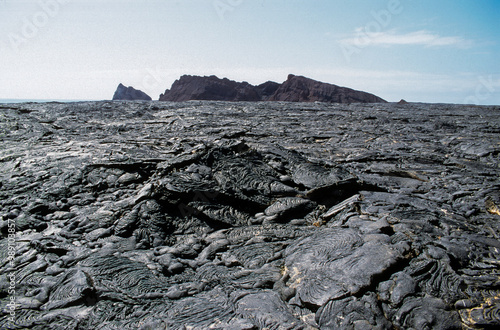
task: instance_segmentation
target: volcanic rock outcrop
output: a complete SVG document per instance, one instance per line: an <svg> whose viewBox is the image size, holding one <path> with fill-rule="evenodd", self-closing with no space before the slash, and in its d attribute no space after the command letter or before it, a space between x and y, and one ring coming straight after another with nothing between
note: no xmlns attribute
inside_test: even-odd
<svg viewBox="0 0 500 330"><path fill-rule="evenodd" d="M153 99L145 93L139 90L137 90L132 87L127 87L120 83L117 88L117 89L114 94L112 100L131 100L129 101L140 100L150 101Z"/></svg>
<svg viewBox="0 0 500 330"><path fill-rule="evenodd" d="M339 104L272 102L106 102L0 104L0 329L426 329L494 329L500 326L500 107L381 103L377 104Z"/></svg>
<svg viewBox="0 0 500 330"><path fill-rule="evenodd" d="M215 76L204 77L184 75L173 83L171 89L160 95L159 101L215 100L222 101L275 101L308 102L353 103L382 103L386 101L372 94L330 84L324 83L300 76L289 75L287 80L281 84L269 81L258 86L254 86L246 82L236 82L226 78L220 79Z"/></svg>
<svg viewBox="0 0 500 330"><path fill-rule="evenodd" d="M347 88L321 82L301 76L289 75L287 80L282 84L268 100L273 101L306 102L315 102L313 101L336 103L382 103L386 101L372 94Z"/></svg>
<svg viewBox="0 0 500 330"><path fill-rule="evenodd" d="M174 82L170 90L166 90L165 93L160 95L159 101L176 101L199 100L234 101L258 101L262 99L257 90L253 85L246 82L238 82L230 80L226 78L220 79L214 75L205 77L185 75Z"/></svg>

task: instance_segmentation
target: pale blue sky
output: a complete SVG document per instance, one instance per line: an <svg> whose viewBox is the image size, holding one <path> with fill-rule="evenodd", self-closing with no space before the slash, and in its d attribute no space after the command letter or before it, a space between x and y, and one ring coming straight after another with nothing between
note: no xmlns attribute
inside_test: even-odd
<svg viewBox="0 0 500 330"><path fill-rule="evenodd" d="M45 99L110 99L119 83L141 89L155 99L182 74L211 75L257 84L270 80L281 82L291 73L370 92L391 101L405 100L419 102L500 104L500 1L492 0L256 0L0 0L0 98Z"/></svg>

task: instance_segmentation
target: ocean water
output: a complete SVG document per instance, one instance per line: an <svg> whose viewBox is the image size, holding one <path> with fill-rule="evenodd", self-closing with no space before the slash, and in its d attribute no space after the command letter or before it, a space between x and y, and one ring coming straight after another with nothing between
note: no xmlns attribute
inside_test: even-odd
<svg viewBox="0 0 500 330"><path fill-rule="evenodd" d="M54 102L74 102L91 101L95 101L93 100L73 100L53 99L0 99L0 103L18 103L35 102L39 103Z"/></svg>

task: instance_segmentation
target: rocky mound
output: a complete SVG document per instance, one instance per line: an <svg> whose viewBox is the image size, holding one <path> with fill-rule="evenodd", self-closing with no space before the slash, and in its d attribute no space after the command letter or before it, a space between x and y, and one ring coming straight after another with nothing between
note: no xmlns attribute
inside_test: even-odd
<svg viewBox="0 0 500 330"><path fill-rule="evenodd" d="M500 173L499 108L414 104L360 104L220 102L193 101L181 103L95 102L0 105L0 218L0 329L474 329L495 329L500 325Z"/></svg>
<svg viewBox="0 0 500 330"><path fill-rule="evenodd" d="M207 77L185 75L174 82L170 90L166 90L165 93L160 95L159 101L176 101L199 100L234 101L260 101L261 97L255 87L246 82L236 82L226 78L222 79L212 75Z"/></svg>
<svg viewBox="0 0 500 330"><path fill-rule="evenodd" d="M287 80L282 84L270 81L257 86L254 86L246 82L236 82L226 78L220 79L215 76L204 77L184 75L173 83L171 89L160 95L159 101L215 100L224 101L279 101L302 102L312 102L317 101L335 103L378 103L386 101L376 96L371 94L317 81L307 78L301 76L289 75Z"/></svg>
<svg viewBox="0 0 500 330"><path fill-rule="evenodd" d="M321 82L301 76L289 75L287 80L281 85L269 99L271 101L307 102L313 102L317 101L321 102L340 103L382 103L386 101L372 94L347 88Z"/></svg>
<svg viewBox="0 0 500 330"><path fill-rule="evenodd" d="M150 101L153 99L145 93L139 90L137 90L132 87L127 87L120 83L117 88L117 89L114 94L112 100L141 100Z"/></svg>

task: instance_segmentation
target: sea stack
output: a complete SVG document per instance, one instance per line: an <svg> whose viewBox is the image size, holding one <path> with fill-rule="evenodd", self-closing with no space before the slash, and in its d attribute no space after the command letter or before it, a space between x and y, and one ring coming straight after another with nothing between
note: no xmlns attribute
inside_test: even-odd
<svg viewBox="0 0 500 330"><path fill-rule="evenodd" d="M141 100L150 101L153 99L145 93L132 87L127 87L120 83L117 88L113 96L112 100Z"/></svg>

